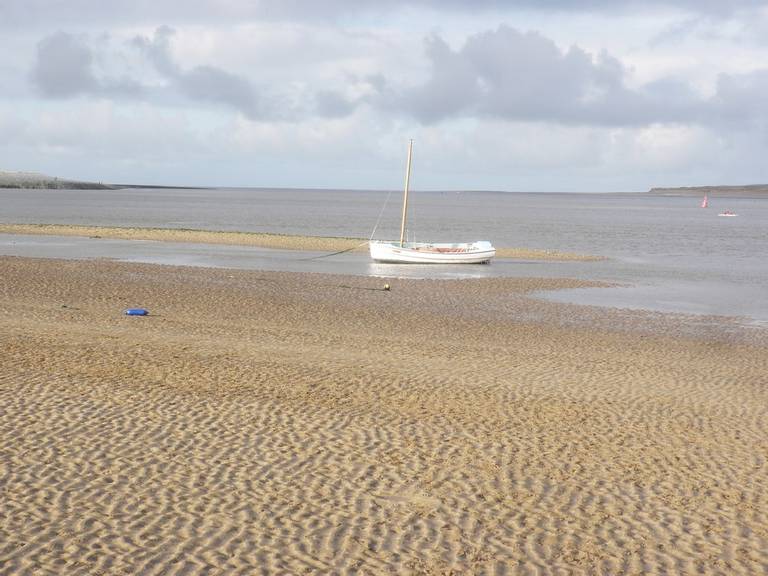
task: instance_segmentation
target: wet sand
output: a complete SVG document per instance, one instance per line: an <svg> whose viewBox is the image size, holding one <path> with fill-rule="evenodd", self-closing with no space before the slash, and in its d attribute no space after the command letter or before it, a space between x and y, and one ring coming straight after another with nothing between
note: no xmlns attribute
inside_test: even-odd
<svg viewBox="0 0 768 576"><path fill-rule="evenodd" d="M318 251L367 250L368 240L360 238L319 237L246 232L213 231L166 228L129 228L48 224L0 224L0 233L42 235L69 236L162 241L254 246L277 249ZM588 261L601 260L600 256L586 255L558 251L522 248L497 247L497 256L503 258L568 261Z"/></svg>
<svg viewBox="0 0 768 576"><path fill-rule="evenodd" d="M81 574L281 573L752 574L768 571L768 335L726 319L674 316L547 303L528 297L531 291L588 285L572 280L490 279L467 281L391 280L351 277L0 257L0 486L0 573ZM121 311L138 305L150 309L149 317L126 317Z"/></svg>

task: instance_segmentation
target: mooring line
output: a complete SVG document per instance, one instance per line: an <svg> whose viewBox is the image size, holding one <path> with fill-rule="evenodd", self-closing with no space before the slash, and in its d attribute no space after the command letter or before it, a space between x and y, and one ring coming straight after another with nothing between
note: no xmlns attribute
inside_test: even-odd
<svg viewBox="0 0 768 576"><path fill-rule="evenodd" d="M355 250L369 243L367 240L359 244L350 248L330 253L311 257L307 258L298 259L302 261L313 260L334 256Z"/></svg>

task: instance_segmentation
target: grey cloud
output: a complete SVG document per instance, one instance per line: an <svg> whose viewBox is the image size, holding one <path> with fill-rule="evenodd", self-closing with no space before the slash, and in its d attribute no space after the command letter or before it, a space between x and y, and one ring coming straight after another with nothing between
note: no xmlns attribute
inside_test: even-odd
<svg viewBox="0 0 768 576"><path fill-rule="evenodd" d="M455 117L492 117L511 120L536 121L565 124L633 126L657 123L694 123L713 125L724 122L746 126L766 117L761 103L768 92L768 69L743 75L724 75L720 77L715 98L705 99L686 83L671 77L647 84L637 89L629 89L624 82L626 71L620 62L605 52L594 57L576 46L562 52L551 40L537 33L523 33L502 25L496 30L471 36L459 50L453 50L439 37L428 38L426 50L431 65L429 77L422 85L399 91L392 90L391 83L380 82L378 95L371 100L374 105L388 110L405 112L427 124Z"/></svg>
<svg viewBox="0 0 768 576"><path fill-rule="evenodd" d="M432 63L431 77L424 86L407 92L401 97L389 94L389 97L395 97L393 103L396 107L411 111L414 115L427 122L432 122L467 111L481 94L482 90L480 83L481 77L474 68L471 61L452 51L448 45L439 37L433 37L427 40L427 54Z"/></svg>
<svg viewBox="0 0 768 576"><path fill-rule="evenodd" d="M663 8L677 9L697 14L729 15L744 9L759 9L765 5L764 0L504 0L394 0L384 3L379 0L330 0L323 2L312 0L231 0L225 3L218 0L115 0L69 0L65 2L52 2L48 0L3 0L0 4L0 27L11 28L26 27L102 25L106 23L143 24L153 25L159 21L183 23L240 22L250 19L286 19L299 20L344 18L362 13L376 13L387 14L399 8L422 8L473 13L480 10L512 11L519 9L542 11L618 13Z"/></svg>
<svg viewBox="0 0 768 576"><path fill-rule="evenodd" d="M173 29L168 26L161 26L156 31L152 39L142 36L138 36L133 39L133 45L143 52L145 56L149 59L157 70L161 73L168 76L175 76L179 72L178 67L171 57L170 44L170 40L175 33Z"/></svg>
<svg viewBox="0 0 768 576"><path fill-rule="evenodd" d="M287 100L263 95L248 79L214 66L199 66L185 70L174 61L170 48L170 41L174 33L170 27L160 27L152 38L136 37L130 44L139 50L167 82L167 86L161 90L156 88L151 89L134 79L127 77L98 76L94 71L95 51L83 38L62 32L43 38L38 45L37 56L31 75L32 81L44 96L51 98L65 98L80 95L120 98L142 96L150 98L159 91L166 93L175 91L191 100L225 105L235 109L251 119L257 119L269 116L273 119L288 119L296 112Z"/></svg>
<svg viewBox="0 0 768 576"><path fill-rule="evenodd" d="M345 117L352 113L356 107L356 103L350 101L342 95L334 91L320 90L314 95L315 105L315 111L323 117Z"/></svg>
<svg viewBox="0 0 768 576"><path fill-rule="evenodd" d="M326 117L342 117L353 112L358 103L349 100L340 93L323 89L314 94L308 89L288 89L281 92L279 87L260 87L245 77L213 65L205 65L185 68L174 60L171 48L174 30L162 25L151 37L137 36L128 43L129 48L135 50L158 72L165 86L149 85L145 78L136 79L125 76L99 74L95 71L98 51L105 48L93 42L86 42L86 38L60 32L42 39L38 45L37 57L31 75L32 81L44 96L51 98L63 98L81 95L121 98L130 97L168 101L175 94L193 101L226 106L253 120L295 121L311 113ZM117 53L118 58L106 58L106 62L122 61L126 53Z"/></svg>
<svg viewBox="0 0 768 576"><path fill-rule="evenodd" d="M98 83L94 77L92 68L93 56L89 47L76 37L65 33L59 32L40 41L38 45L36 62L32 71L32 79L43 95L50 97L68 97L98 89Z"/></svg>
<svg viewBox="0 0 768 576"><path fill-rule="evenodd" d="M595 59L576 46L563 53L551 40L533 32L523 33L503 25L497 29L472 36L460 50L454 52L439 36L428 39L427 54L431 62L431 74L426 83L399 95L383 94L383 106L403 108L425 122L434 122L453 115L502 117L512 119L557 121L565 123L584 122L611 123L619 111L611 109L619 106L630 96L622 86L623 66L605 53ZM635 114L640 114L639 103L634 102Z"/></svg>
<svg viewBox="0 0 768 576"><path fill-rule="evenodd" d="M765 100L768 93L768 68L744 74L721 74L718 79L716 96L713 100L713 110L718 118L724 122L741 124L750 123L761 129L768 138L768 112L765 105Z"/></svg>
<svg viewBox="0 0 768 576"><path fill-rule="evenodd" d="M151 37L136 37L131 44L155 67L165 86L140 85L139 80L94 72L97 52L80 37L59 32L42 40L38 46L38 56L31 76L44 96L58 98L83 94L154 99L182 96L193 101L229 107L254 120L297 121L311 114L327 117L342 117L353 113L361 103L393 115L407 114L426 124L462 117L482 117L567 124L614 126L634 126L655 123L697 123L711 126L721 124L745 126L766 119L760 105L768 91L768 70L745 75L721 75L715 97L707 100L686 83L670 77L631 90L625 83L627 72L619 61L606 52L593 55L576 46L563 51L550 39L535 32L522 32L506 26L470 36L462 47L454 50L438 35L426 40L426 53L430 66L426 81L409 88L396 88L395 78L379 74L364 78L350 77L343 87L357 86L351 90L306 87L302 85L258 85L246 77L213 65L185 68L172 57L173 29L161 26Z"/></svg>
<svg viewBox="0 0 768 576"><path fill-rule="evenodd" d="M226 105L237 110L247 117L253 119L260 119L270 116L274 119L290 117L291 112L281 113L289 108L285 102L282 107L273 105L248 79L215 66L197 66L185 71L172 57L170 42L175 31L171 28L164 26L157 29L152 39L140 36L135 38L133 42L148 58L159 73L166 77L173 87L192 100Z"/></svg>
<svg viewBox="0 0 768 576"><path fill-rule="evenodd" d="M700 42L729 42L733 44L742 46L752 44L760 46L768 44L768 13L765 9L761 10L757 9L743 12L736 18L729 18L728 14L709 13L703 14L695 14L689 17L675 21L649 39L649 45L653 47L673 46L684 42L690 39L694 39ZM763 8L768 8L768 4L763 3Z"/></svg>
<svg viewBox="0 0 768 576"><path fill-rule="evenodd" d="M65 98L83 94L105 95L123 97L133 97L141 92L141 86L130 78L122 77L98 77L94 69L95 56L91 47L80 37L62 32L58 32L41 40L38 44L36 58L31 74L32 82L46 98Z"/></svg>
<svg viewBox="0 0 768 576"><path fill-rule="evenodd" d="M286 94L278 94L275 90L257 86L247 78L211 65L199 66L186 70L174 60L171 51L171 42L175 31L166 25L158 28L152 38L141 36L134 38L132 45L140 50L154 66L157 71L167 79L173 88L192 100L226 105L237 110L247 117L254 120L264 119L292 121L312 112L325 117L336 117L347 116L358 106L339 93L323 89L314 94L299 94L297 98Z"/></svg>
<svg viewBox="0 0 768 576"><path fill-rule="evenodd" d="M253 118L260 116L255 89L251 83L246 79L218 68L210 66L198 66L187 72L179 73L177 80L181 91L192 99L226 104L242 112L247 116Z"/></svg>

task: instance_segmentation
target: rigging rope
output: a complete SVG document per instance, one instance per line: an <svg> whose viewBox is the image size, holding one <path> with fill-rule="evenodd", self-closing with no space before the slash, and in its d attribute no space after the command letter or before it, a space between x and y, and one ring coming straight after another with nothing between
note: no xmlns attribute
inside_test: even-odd
<svg viewBox="0 0 768 576"><path fill-rule="evenodd" d="M311 257L298 259L303 261L314 260L329 257L340 254L352 251L362 246L366 245L369 241L367 240L359 244L350 248L330 253Z"/></svg>
<svg viewBox="0 0 768 576"><path fill-rule="evenodd" d="M377 220L370 236L368 240L372 240L378 226L380 222L385 209L392 193L391 188L388 193L384 203L379 213Z"/></svg>

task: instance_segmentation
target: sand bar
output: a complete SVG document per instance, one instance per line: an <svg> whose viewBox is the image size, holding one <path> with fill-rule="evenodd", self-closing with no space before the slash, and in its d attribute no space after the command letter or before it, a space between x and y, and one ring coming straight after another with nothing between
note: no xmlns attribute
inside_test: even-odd
<svg viewBox="0 0 768 576"><path fill-rule="evenodd" d="M531 291L586 285L571 280L487 279L470 281L390 280L351 277L0 257L0 565L5 573L77 574L344 573L629 574L757 574L768 570L768 340L764 329L746 329L726 319L698 319L554 304L528 298ZM121 311L138 305L150 309L149 317L126 317Z"/></svg>
<svg viewBox="0 0 768 576"><path fill-rule="evenodd" d="M325 237L289 235L265 233L197 230L166 228L136 228L42 224L0 224L0 233L20 234L95 237L135 240L145 240L255 246L278 249L328 251L354 250L367 251L367 240L359 238ZM497 248L497 256L501 258L570 261L591 261L603 259L598 256L583 255L558 251L521 248Z"/></svg>

